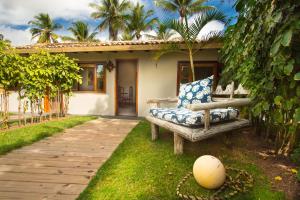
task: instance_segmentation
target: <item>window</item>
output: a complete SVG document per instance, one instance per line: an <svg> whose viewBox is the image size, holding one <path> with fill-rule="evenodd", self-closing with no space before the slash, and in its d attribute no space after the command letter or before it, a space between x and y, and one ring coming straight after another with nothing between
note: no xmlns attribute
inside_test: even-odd
<svg viewBox="0 0 300 200"><path fill-rule="evenodd" d="M198 80L203 79L212 75L214 75L214 87L217 82L218 74L218 62L212 62L206 61L200 62L194 62L195 79ZM185 83L192 82L192 74L189 62L180 62L178 63L177 86L177 93L178 95L179 87L180 83Z"/></svg>
<svg viewBox="0 0 300 200"><path fill-rule="evenodd" d="M80 71L82 78L82 84L80 84L76 83L73 88L73 90L78 91L90 91L101 92L105 92L105 82L106 84L105 77L105 68L103 63L99 63L97 64L80 64L80 65L82 68L81 73Z"/></svg>

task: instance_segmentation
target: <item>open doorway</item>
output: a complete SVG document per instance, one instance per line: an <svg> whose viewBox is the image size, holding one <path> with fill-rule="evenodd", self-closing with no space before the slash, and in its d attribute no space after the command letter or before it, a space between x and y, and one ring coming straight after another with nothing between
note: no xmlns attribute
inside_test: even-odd
<svg viewBox="0 0 300 200"><path fill-rule="evenodd" d="M137 60L117 60L116 86L116 115L123 116L137 116L137 82Z"/></svg>

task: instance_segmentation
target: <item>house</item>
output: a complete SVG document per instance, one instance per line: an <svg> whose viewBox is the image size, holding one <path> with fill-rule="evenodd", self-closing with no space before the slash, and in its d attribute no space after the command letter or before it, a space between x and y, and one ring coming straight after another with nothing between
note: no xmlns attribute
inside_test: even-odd
<svg viewBox="0 0 300 200"><path fill-rule="evenodd" d="M52 53L59 53L64 52L67 56L77 59L79 64L82 68L81 74L83 78L81 84L75 84L73 89L75 94L70 98L69 111L70 114L87 114L113 116L117 115L138 116L145 116L149 108L147 104L147 100L153 98L159 98L174 97L177 95L179 84L191 81L192 77L190 71L188 55L183 52L185 52L184 45L179 41L154 41L122 41L108 42L86 43L68 43L40 44L17 47L17 52L21 54L29 54L44 49ZM219 56L220 43L211 41L205 44L197 43L196 47L200 50L194 55L196 79L198 79L210 76L213 73L216 79L220 71ZM159 51L165 43L179 43L182 47L182 52L166 54L157 61L154 58L155 52ZM12 94L10 98L10 109L17 109L16 94Z"/></svg>

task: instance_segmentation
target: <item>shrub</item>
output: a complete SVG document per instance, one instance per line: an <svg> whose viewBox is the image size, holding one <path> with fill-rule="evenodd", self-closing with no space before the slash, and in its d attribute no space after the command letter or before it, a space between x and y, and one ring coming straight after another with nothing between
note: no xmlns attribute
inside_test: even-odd
<svg viewBox="0 0 300 200"><path fill-rule="evenodd" d="M300 62L300 17L299 12L300 6L300 2L295 0L285 1L261 0L262 1L248 0L237 0L236 8L239 12L239 17L236 24L228 27L225 33L224 45L221 51L223 60L226 67L222 73L222 81L223 83L233 80L239 82L250 91L252 100L251 112L254 117L254 122L266 139L270 138L274 139L274 143L278 153L287 155L291 150L294 145L299 128L300 114L300 74L299 70Z"/></svg>

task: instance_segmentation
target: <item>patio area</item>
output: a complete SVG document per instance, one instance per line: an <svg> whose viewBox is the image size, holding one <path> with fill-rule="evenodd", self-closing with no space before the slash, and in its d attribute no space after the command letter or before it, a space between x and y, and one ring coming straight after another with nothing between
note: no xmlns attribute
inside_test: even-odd
<svg viewBox="0 0 300 200"><path fill-rule="evenodd" d="M76 199L81 192L82 192L98 169L109 157L130 131L138 122L137 120L115 119L104 119L100 119L94 120L67 130L62 133L35 143L31 145L13 151L0 157L0 199L66 199Z"/></svg>

